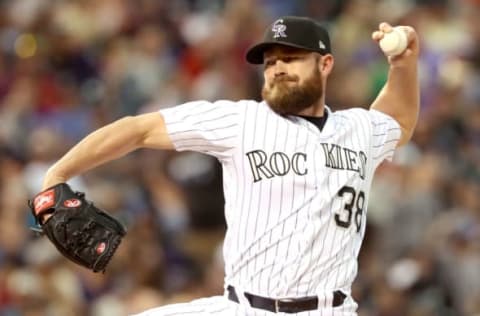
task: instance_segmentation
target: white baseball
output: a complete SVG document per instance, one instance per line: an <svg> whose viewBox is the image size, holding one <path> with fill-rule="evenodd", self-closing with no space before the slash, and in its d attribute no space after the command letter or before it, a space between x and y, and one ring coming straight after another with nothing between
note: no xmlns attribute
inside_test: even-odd
<svg viewBox="0 0 480 316"><path fill-rule="evenodd" d="M400 54L404 52L407 47L408 42L407 35L405 31L398 27L394 27L391 32L385 33L383 37L379 42L380 47L384 53L388 56L395 56Z"/></svg>

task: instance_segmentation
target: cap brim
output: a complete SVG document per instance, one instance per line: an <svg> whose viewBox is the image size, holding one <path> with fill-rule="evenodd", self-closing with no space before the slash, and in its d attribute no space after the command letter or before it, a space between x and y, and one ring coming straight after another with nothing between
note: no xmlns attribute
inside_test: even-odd
<svg viewBox="0 0 480 316"><path fill-rule="evenodd" d="M252 47L248 50L246 54L246 61L252 64L263 64L264 60L264 52L270 48L275 45L279 45L286 46L312 51L312 50L308 48L303 46L281 41L271 41L267 42L263 42L256 45Z"/></svg>

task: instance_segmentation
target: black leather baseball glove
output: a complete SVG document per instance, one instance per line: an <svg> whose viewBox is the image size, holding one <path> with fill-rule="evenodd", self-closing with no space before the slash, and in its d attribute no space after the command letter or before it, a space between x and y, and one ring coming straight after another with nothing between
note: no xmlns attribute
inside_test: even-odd
<svg viewBox="0 0 480 316"><path fill-rule="evenodd" d="M28 203L40 229L63 255L74 262L96 272L105 271L107 265L126 234L126 230L120 222L105 212L94 206L92 202L85 199L84 193L73 191L67 183L60 183L36 195L33 200Z"/></svg>

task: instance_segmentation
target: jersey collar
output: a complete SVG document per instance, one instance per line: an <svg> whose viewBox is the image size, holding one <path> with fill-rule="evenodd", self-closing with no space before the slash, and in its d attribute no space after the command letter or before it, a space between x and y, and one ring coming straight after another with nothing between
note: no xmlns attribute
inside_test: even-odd
<svg viewBox="0 0 480 316"><path fill-rule="evenodd" d="M328 105L324 105L324 115L322 118L318 117L313 117L298 115L293 115L289 117L292 117L299 118L307 121L311 124L316 126L320 131L323 137L324 136L325 136L333 134L334 130L333 122L332 117L333 113Z"/></svg>
<svg viewBox="0 0 480 316"><path fill-rule="evenodd" d="M329 106L325 105L324 106L327 116L327 118L321 131L321 137L328 137L334 134L335 132L335 121L333 117L333 113Z"/></svg>
<svg viewBox="0 0 480 316"><path fill-rule="evenodd" d="M313 124L321 131L322 131L325 124L328 118L328 111L326 110L324 110L324 115L321 117L311 116L297 115L300 117L306 120L307 120Z"/></svg>

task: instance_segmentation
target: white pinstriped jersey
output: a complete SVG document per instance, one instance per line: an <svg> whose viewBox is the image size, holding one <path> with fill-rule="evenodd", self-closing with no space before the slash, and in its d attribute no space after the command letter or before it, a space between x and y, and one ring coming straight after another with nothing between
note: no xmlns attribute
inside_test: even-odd
<svg viewBox="0 0 480 316"><path fill-rule="evenodd" d="M197 101L162 110L169 135L176 149L197 151L217 157L223 166L226 223L228 227L224 244L224 254L226 274L225 283L233 285L238 289L266 297L298 297L316 295L339 289L348 293L357 272L357 258L364 234L367 203L372 177L377 166L385 159L391 158L401 133L398 123L390 117L378 111L357 108L333 112L327 107L328 117L322 130L307 120L297 116L282 117L271 110L266 103L246 100L235 102L222 100L217 102Z"/></svg>

